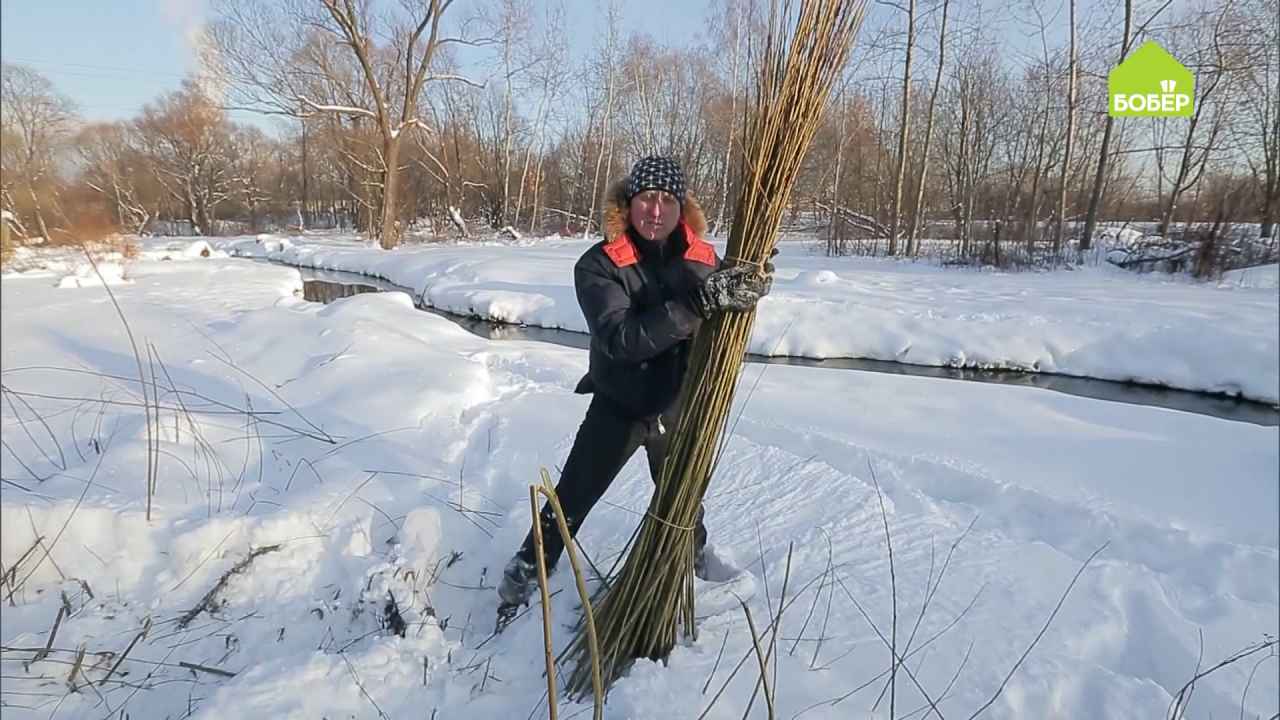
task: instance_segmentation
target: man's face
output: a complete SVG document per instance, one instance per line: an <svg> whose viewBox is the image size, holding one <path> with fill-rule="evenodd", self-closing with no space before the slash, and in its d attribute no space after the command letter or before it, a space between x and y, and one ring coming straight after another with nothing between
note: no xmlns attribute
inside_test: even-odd
<svg viewBox="0 0 1280 720"><path fill-rule="evenodd" d="M633 227L645 238L651 241L662 242L674 231L680 219L681 209L678 199L672 194L659 190L648 190L635 195L630 202L630 220Z"/></svg>

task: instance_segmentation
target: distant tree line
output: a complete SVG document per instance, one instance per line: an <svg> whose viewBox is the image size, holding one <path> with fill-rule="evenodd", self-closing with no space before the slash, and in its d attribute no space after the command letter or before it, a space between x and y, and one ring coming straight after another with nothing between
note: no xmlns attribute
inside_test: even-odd
<svg viewBox="0 0 1280 720"><path fill-rule="evenodd" d="M130 232L177 230L198 234L348 227L392 247L406 237L446 236L506 227L533 233L596 231L604 188L642 154L660 152L678 157L715 228L728 222L739 147L738 124L752 89L752 44L768 15L758 0L715 0L699 45L670 48L625 28L620 2L613 1L596 20L602 29L576 57L571 51L562 4L507 0L455 9L451 0L418 0L394 10L332 0L213 0L201 72L122 122L87 123L50 81L29 67L4 64L1 115L0 200L18 237L50 237L88 218ZM908 0L875 6L793 195L795 215L809 220L835 253L919 254L924 238L943 239L965 256L994 240L1029 252L1086 246L1099 221L1145 220L1163 235L1189 223L1258 223L1262 236L1273 234L1280 205L1280 11L1275 0L1203 1L1186 4L1140 0L1079 13L1073 0L1026 0L1005 24L991 22L974 0ZM1112 119L1106 116L1106 73L1138 45L1157 40L1196 74L1195 117L1188 119ZM253 109L275 119L273 132L229 119L228 109Z"/></svg>

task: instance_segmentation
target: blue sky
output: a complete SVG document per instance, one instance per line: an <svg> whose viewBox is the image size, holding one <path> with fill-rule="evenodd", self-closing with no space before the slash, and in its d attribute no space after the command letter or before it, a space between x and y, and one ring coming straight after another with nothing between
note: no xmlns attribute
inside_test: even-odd
<svg viewBox="0 0 1280 720"><path fill-rule="evenodd" d="M207 14L206 0L0 0L0 55L5 61L26 64L48 77L59 91L74 99L86 120L109 120L129 118L162 93L176 89L186 73L198 70L192 43ZM704 39L708 26L709 7L719 0L623 0L624 31L640 31L664 45L684 45ZM604 5L609 0L564 0L569 20L564 30L576 61L591 51L604 32ZM996 0L969 0L991 8L980 16L985 23L1004 23L1006 50L1020 47L1024 53L1039 54L1039 44L1031 28L1010 19L1009 8ZM281 120L244 112L232 112L233 119L270 129ZM1098 13L1107 18L1107 4L1116 0L1081 0L1082 18ZM489 0L461 0L450 10L448 19L461 16L468 5ZM1145 16L1159 0L1140 0L1140 16ZM1057 17L1054 34L1064 34L1065 17ZM929 53L934 41L931 36L921 39ZM546 0L531 0L537 14ZM923 7L934 7L937 3L925 2ZM468 71L475 77L482 71Z"/></svg>
<svg viewBox="0 0 1280 720"><path fill-rule="evenodd" d="M197 69L190 37L203 20L207 9L201 0L0 0L0 54L4 61L28 65L48 77L59 91L74 99L86 120L127 119L160 94L177 88L186 73ZM647 0L643 3L629 2L623 6L627 24L650 35L661 43L683 44L695 38L705 25L706 5L698 0ZM600 0L566 0L571 45L578 51L589 50L603 26ZM248 113L234 113L236 120L252 120Z"/></svg>
<svg viewBox="0 0 1280 720"><path fill-rule="evenodd" d="M0 0L0 54L6 62L25 64L47 76L59 90L77 102L87 119L109 119L129 117L154 96L177 87L186 71L194 67L193 55L185 37L188 26L178 11L180 2L159 3L154 0L112 0L108 3L62 0Z"/></svg>

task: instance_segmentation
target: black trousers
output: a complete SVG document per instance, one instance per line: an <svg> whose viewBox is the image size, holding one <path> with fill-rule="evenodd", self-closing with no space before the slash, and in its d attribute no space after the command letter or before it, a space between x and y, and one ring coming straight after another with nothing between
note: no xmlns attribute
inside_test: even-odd
<svg viewBox="0 0 1280 720"><path fill-rule="evenodd" d="M586 517L639 447L645 446L651 477L656 485L660 476L669 445L669 439L678 419L678 406L657 417L638 419L629 418L607 397L596 392L581 424L555 490L564 512L571 535L575 536ZM544 554L549 569L557 563L564 547L551 506L546 502L539 515L544 545ZM695 550L700 552L706 543L707 533L703 520L704 509L700 509L695 534ZM532 527L519 552L522 559L531 563L535 561L535 545Z"/></svg>

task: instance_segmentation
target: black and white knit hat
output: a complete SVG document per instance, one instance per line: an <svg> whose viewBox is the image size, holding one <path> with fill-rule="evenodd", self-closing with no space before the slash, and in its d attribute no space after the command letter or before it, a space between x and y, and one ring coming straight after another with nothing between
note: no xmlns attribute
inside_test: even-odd
<svg viewBox="0 0 1280 720"><path fill-rule="evenodd" d="M628 201L636 195L648 190L659 190L667 192L676 197L683 206L686 198L686 189L684 175L678 163L671 158L656 156L649 156L638 161L633 167L627 181L626 194Z"/></svg>

